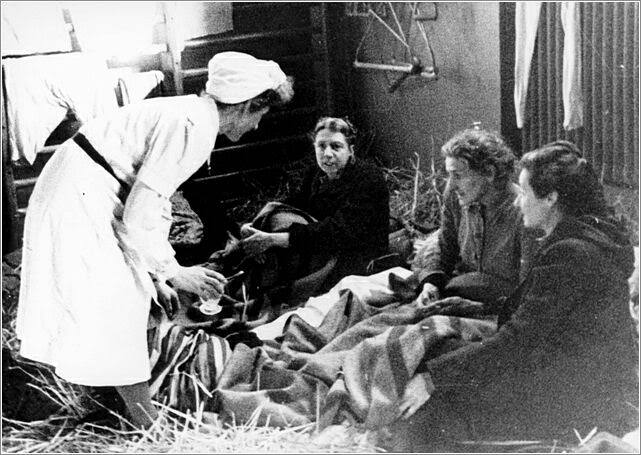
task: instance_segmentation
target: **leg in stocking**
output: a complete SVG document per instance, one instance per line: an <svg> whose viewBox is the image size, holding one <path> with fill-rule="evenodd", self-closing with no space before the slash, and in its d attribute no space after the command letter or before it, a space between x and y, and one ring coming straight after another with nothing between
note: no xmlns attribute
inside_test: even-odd
<svg viewBox="0 0 641 455"><path fill-rule="evenodd" d="M121 397L122 397L135 425L142 428L149 428L158 415L157 411L151 401L150 391L147 381L135 384L123 386L117 386L116 388Z"/></svg>

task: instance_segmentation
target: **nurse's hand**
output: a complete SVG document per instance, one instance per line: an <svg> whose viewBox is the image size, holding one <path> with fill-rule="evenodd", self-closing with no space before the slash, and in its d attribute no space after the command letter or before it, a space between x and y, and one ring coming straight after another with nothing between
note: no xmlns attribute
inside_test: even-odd
<svg viewBox="0 0 641 455"><path fill-rule="evenodd" d="M157 292L157 298L160 305L164 308L167 315L169 319L173 319L175 313L179 307L179 298L177 292L166 283L154 280L154 284Z"/></svg>
<svg viewBox="0 0 641 455"><path fill-rule="evenodd" d="M250 236L253 232L254 228L253 229L252 223L246 223L241 226L240 230L241 238L245 238Z"/></svg>
<svg viewBox="0 0 641 455"><path fill-rule="evenodd" d="M187 267L179 266L178 273L169 280L174 287L182 290L196 294L205 300L218 297L223 294L224 288L227 283L226 278L221 274L215 271L199 266L195 266Z"/></svg>

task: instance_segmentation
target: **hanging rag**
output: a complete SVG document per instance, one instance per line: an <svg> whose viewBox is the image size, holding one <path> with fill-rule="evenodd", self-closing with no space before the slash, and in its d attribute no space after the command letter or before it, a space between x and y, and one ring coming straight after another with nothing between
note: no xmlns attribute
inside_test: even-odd
<svg viewBox="0 0 641 455"><path fill-rule="evenodd" d="M65 22L60 2L40 2L2 2L2 26L1 31L2 55L24 55L49 52L68 52L72 50L70 35Z"/></svg>
<svg viewBox="0 0 641 455"><path fill-rule="evenodd" d="M94 2L73 1L64 3L71 18L79 47L86 52L94 52L126 59L149 52L155 53L153 49L156 43L154 39L154 32L162 22L159 12L160 2L143 1L121 2Z"/></svg>
<svg viewBox="0 0 641 455"><path fill-rule="evenodd" d="M564 34L562 95L563 99L564 115L563 127L567 130L577 129L583 125L583 106L581 77L582 71L581 40L580 26L581 22L580 15L580 6L575 2L561 2L561 18Z"/></svg>
<svg viewBox="0 0 641 455"><path fill-rule="evenodd" d="M527 93L531 63L537 32L541 6L541 2L528 2L522 1L516 3L515 24L515 76L514 98L517 128L523 128Z"/></svg>
<svg viewBox="0 0 641 455"><path fill-rule="evenodd" d="M83 123L96 116L104 115L118 108L113 83L109 77L105 60L95 55L80 53L30 56L19 58L8 58L3 60L4 80L6 91L7 124L10 147L13 161L26 160L31 164L51 133L60 123L70 110Z"/></svg>

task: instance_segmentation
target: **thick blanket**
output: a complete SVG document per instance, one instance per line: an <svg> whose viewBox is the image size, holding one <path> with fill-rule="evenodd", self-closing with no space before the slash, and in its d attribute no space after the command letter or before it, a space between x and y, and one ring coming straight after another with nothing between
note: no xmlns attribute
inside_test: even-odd
<svg viewBox="0 0 641 455"><path fill-rule="evenodd" d="M204 410L210 410L212 393L216 386L225 364L231 353L230 345L224 338L206 332L203 328L184 326L164 319L161 323L148 331L148 342L152 369L150 383L150 391L153 398L175 409L186 412L190 411L195 412L204 406Z"/></svg>
<svg viewBox="0 0 641 455"><path fill-rule="evenodd" d="M317 421L320 428L348 419L369 428L376 428L387 424L398 418L398 406L408 383L420 370L422 362L469 342L479 341L497 331L495 322L487 319L474 319L443 315L453 311L476 309L476 304L462 299L450 298L428 307L420 306L416 303L407 304L389 303L378 306L376 301L362 302L348 290L341 294L340 299L327 315L320 327L314 328L295 315L289 320L282 338L261 347L251 349L243 345L238 345L227 362L214 393L216 402L213 408L221 413L222 417L241 423L257 417L258 423L279 426L296 425ZM416 396L417 400L425 401L430 395L429 378L423 373L427 386L422 389L425 396Z"/></svg>

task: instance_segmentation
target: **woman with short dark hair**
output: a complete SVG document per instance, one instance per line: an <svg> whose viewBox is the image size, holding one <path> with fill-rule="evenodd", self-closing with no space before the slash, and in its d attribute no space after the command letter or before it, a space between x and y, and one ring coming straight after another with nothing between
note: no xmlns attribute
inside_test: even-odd
<svg viewBox="0 0 641 455"><path fill-rule="evenodd" d="M365 275L367 264L372 260L387 253L389 221L389 192L382 172L379 168L356 157L354 145L357 133L350 121L344 118L324 117L317 122L311 134L317 164L309 168L300 186L283 202L312 216L317 221L305 224L295 223L282 232L274 233L263 232L248 224L241 229L245 236L242 242L243 248L252 257L271 249L288 249L306 256L319 255L327 259L336 258L336 264L314 293L325 292L343 277L354 274ZM307 298L298 297L299 303Z"/></svg>

